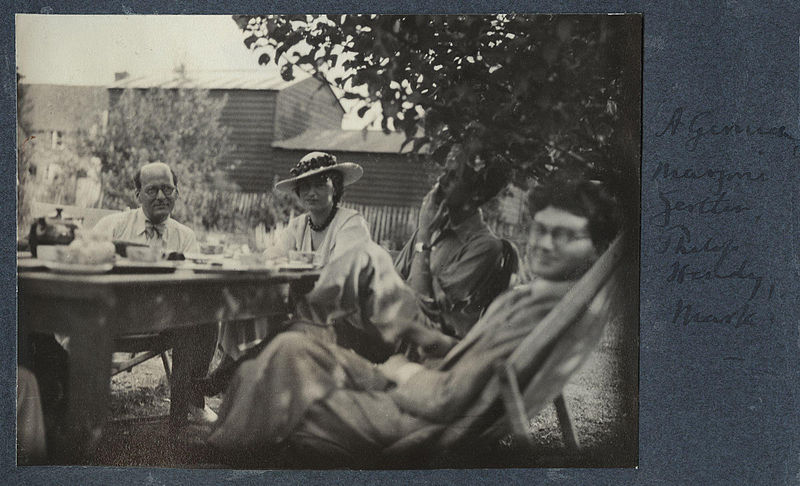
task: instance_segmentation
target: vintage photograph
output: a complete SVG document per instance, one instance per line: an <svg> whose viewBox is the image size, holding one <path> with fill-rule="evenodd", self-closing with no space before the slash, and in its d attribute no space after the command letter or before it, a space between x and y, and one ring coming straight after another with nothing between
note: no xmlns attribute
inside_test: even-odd
<svg viewBox="0 0 800 486"><path fill-rule="evenodd" d="M16 15L18 375L16 415L18 464L245 469L408 469L590 467L634 468L638 465L639 265L642 66L642 15L632 14L356 15L21 15Z"/></svg>

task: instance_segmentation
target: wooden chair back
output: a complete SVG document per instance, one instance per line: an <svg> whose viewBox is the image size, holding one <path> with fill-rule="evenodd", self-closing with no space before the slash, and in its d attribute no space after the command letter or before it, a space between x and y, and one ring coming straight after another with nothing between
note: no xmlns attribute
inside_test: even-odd
<svg viewBox="0 0 800 486"><path fill-rule="evenodd" d="M61 204L45 203L34 201L31 207L31 213L33 217L37 217L52 216L56 214L56 209L62 209L62 216L81 219L83 228L93 228L98 221L105 216L119 212L118 210L95 208L86 208L75 206Z"/></svg>
<svg viewBox="0 0 800 486"><path fill-rule="evenodd" d="M620 235L577 283L548 314L520 343L508 359L497 364L496 372L474 403L455 422L445 425L431 425L393 444L387 451L392 454L408 453L419 447L434 450L447 450L466 444L469 440L501 437L511 431L527 435L528 417L535 416L546 405L555 401L557 406L564 386L597 347L612 310L610 294L616 286L614 279L624 254L624 235Z"/></svg>
<svg viewBox="0 0 800 486"><path fill-rule="evenodd" d="M513 426L519 415L512 417L503 412L503 391L510 373L524 391L522 395L523 407L528 417L533 416L560 395L563 387L596 348L608 321L611 301L608 293L613 287L613 276L623 257L623 236L619 236L593 266L521 343L507 360L498 366L496 375L485 389L477 402L464 414L464 418L447 428L439 442L446 447L453 446L466 437L478 433L482 436L496 436L509 430L509 424ZM511 408L507 398L506 412Z"/></svg>

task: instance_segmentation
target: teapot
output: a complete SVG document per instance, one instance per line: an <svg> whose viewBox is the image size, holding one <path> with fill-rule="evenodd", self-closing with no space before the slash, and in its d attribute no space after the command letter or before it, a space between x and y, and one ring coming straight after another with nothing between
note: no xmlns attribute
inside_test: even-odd
<svg viewBox="0 0 800 486"><path fill-rule="evenodd" d="M29 237L29 244L31 253L33 257L37 256L36 249L38 245L68 245L75 237L75 230L81 228L81 220L62 216L63 208L56 208L56 215L53 217L40 217L35 219L31 226Z"/></svg>

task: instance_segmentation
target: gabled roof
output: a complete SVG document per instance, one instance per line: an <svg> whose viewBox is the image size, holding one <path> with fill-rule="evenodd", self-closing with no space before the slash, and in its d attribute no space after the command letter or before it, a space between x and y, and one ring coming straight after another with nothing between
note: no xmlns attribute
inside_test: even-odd
<svg viewBox="0 0 800 486"><path fill-rule="evenodd" d="M239 90L280 90L311 77L303 72L296 72L293 81L284 81L280 75L264 70L210 70L208 71L190 71L183 74L172 72L129 77L114 82L108 87L121 89L130 88L144 89L149 88L174 89L182 88L189 89L216 89Z"/></svg>
<svg viewBox="0 0 800 486"><path fill-rule="evenodd" d="M381 131L367 130L338 130L334 129L322 130L310 129L297 136L287 139L274 142L271 147L290 150L304 150L308 151L315 150L338 152L383 153L401 153L401 148L406 136L401 132L392 132L387 134ZM409 143L403 148L402 153L410 153L413 145ZM425 153L425 146L421 151Z"/></svg>

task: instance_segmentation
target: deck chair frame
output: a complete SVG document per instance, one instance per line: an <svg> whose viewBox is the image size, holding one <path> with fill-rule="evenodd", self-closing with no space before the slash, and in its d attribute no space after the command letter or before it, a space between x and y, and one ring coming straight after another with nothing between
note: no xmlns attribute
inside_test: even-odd
<svg viewBox="0 0 800 486"><path fill-rule="evenodd" d="M519 368L525 370L526 356L540 356L548 346L564 334L571 324L575 323L582 316L612 278L622 258L622 237L619 237L607 250L603 256L573 289L562 300L538 326L544 332L538 333L532 332L520 345L498 371L498 379L508 422L515 437L525 444L532 445L531 435L528 429L530 422L530 416L525 395L531 395L537 391L536 380L538 371L534 365L526 374L531 376L520 376ZM564 443L569 450L578 451L580 447L580 442L565 399L562 391L553 400ZM595 334L598 339L608 320L601 318L601 322L595 323ZM602 299L605 305L599 315L606 316L610 299ZM527 385L523 390L519 385L520 381L527 378ZM502 424L496 423L493 428L500 429ZM536 414L538 409L529 411ZM535 404L529 408L537 408Z"/></svg>
<svg viewBox="0 0 800 486"><path fill-rule="evenodd" d="M437 441L438 446L451 447L460 444L468 437L502 437L510 428L512 433L525 443L532 444L529 429L530 417L537 413L548 403L554 403L566 444L572 449L579 448L579 442L562 393L563 383L544 399L532 400L533 395L541 394L542 368L560 338L579 322L600 292L605 288L618 268L624 254L624 235L619 235L593 266L521 343L508 359L496 366L494 375L475 404L464 413L461 419L447 427ZM590 324L599 338L607 319ZM506 413L494 421L486 420L498 406ZM606 298L600 313L607 311L610 299ZM570 376L581 366L580 362L569 372Z"/></svg>

